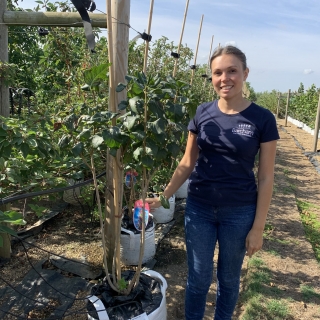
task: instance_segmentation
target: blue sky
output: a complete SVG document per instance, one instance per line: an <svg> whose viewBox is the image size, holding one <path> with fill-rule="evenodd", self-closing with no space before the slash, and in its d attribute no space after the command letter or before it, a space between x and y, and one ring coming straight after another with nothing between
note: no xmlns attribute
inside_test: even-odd
<svg viewBox="0 0 320 320"><path fill-rule="evenodd" d="M313 84L320 88L320 0L272 0L226 0L222 1L208 0L190 0L182 44L187 44L195 53L201 16L204 16L197 63L207 63L210 50L211 39L214 34L213 49L220 44L233 43L246 53L250 72L248 80L256 92L276 90L285 91L289 89L293 91L297 90L301 81L307 89ZM154 0L154 7L151 32L154 41L164 35L178 46L186 4L186 0ZM142 0L131 0L130 25L141 33L147 29L150 1ZM33 0L23 0L20 4L25 8L33 8L38 4ZM106 12L106 0L96 0L97 9ZM135 36L136 32L131 29L130 34L131 39Z"/></svg>

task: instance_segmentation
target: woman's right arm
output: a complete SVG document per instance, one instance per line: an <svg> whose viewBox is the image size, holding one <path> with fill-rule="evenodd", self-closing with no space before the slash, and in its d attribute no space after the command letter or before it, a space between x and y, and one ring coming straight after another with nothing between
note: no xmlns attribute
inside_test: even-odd
<svg viewBox="0 0 320 320"><path fill-rule="evenodd" d="M189 177L193 170L197 159L199 151L197 143L197 135L189 131L187 143L185 152L183 157L179 163L169 183L163 193L163 194L168 200ZM147 198L145 201L149 203L150 207L154 209L160 207L161 203L159 198Z"/></svg>

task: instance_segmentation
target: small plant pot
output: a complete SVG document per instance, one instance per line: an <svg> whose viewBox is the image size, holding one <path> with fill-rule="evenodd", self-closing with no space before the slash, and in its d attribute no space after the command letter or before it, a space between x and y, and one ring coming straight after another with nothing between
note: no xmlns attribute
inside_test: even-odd
<svg viewBox="0 0 320 320"><path fill-rule="evenodd" d="M120 246L120 254L121 262L126 265L138 265L139 261L140 249L140 241L141 233L139 232L137 233L127 229L121 227ZM146 229L145 234L144 253L142 263L145 263L152 259L155 255L156 250L155 241L155 226L153 222L151 227Z"/></svg>
<svg viewBox="0 0 320 320"><path fill-rule="evenodd" d="M152 270L142 272L142 273L158 281L159 281L162 298L159 306L155 308L152 312L148 313L143 310L141 314L132 318L130 317L131 320L163 320L167 320L166 301L166 295L167 283L164 277L159 273ZM88 320L110 320L107 309L101 300L97 296L94 295L86 297L92 304L97 314L97 317L91 316L93 315L88 314ZM121 317L121 319L126 319L125 317ZM127 305L130 306L129 302Z"/></svg>
<svg viewBox="0 0 320 320"><path fill-rule="evenodd" d="M156 209L152 212L154 219L156 223L166 223L172 220L174 215L175 207L175 195L173 195L169 200L170 208L168 209L166 209L162 206Z"/></svg>
<svg viewBox="0 0 320 320"><path fill-rule="evenodd" d="M175 195L177 199L186 199L188 194L188 189L189 181L188 178L176 192Z"/></svg>

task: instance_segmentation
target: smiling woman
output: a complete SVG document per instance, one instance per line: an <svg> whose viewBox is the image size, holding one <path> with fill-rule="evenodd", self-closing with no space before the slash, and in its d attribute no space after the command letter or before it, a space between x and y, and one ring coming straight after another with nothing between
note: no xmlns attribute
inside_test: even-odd
<svg viewBox="0 0 320 320"><path fill-rule="evenodd" d="M189 122L189 135L185 153L163 194L167 199L189 178L188 196L185 213L185 224L188 270L185 304L185 315L187 320L202 320L204 314L207 294L213 277L213 259L216 242L219 243L217 274L218 283L215 316L214 320L231 319L238 298L241 268L245 254L251 256L261 248L264 227L271 199L273 182L276 141L279 137L275 119L271 112L245 99L242 94L243 84L249 73L246 63L246 58L242 51L232 45L216 49L211 58L212 80L213 87L219 96L219 100L207 102L198 107L194 119ZM253 170L255 158L259 151L258 190ZM162 205L158 198L146 199L152 209Z"/></svg>

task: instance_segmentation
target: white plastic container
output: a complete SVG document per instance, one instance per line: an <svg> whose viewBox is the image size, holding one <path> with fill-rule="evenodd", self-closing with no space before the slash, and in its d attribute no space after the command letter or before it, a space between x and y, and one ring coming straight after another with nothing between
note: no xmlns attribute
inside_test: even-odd
<svg viewBox="0 0 320 320"><path fill-rule="evenodd" d="M138 265L139 261L140 247L140 239L141 235L140 233L136 234L133 232L124 228L120 230L126 234L122 233L120 237L120 254L121 262L127 265ZM145 263L150 260L155 256L156 249L155 242L155 233L154 222L153 226L145 232L144 254L143 256L142 263Z"/></svg>
<svg viewBox="0 0 320 320"><path fill-rule="evenodd" d="M176 192L175 195L177 199L183 199L187 198L188 192L189 179L188 178Z"/></svg>
<svg viewBox="0 0 320 320"><path fill-rule="evenodd" d="M167 318L166 301L166 297L167 283L165 279L162 275L157 272L152 270L142 272L147 275L160 280L161 284L161 292L163 297L160 305L158 308L148 315L144 313L144 314L138 316L130 319L133 320L166 320ZM89 296L86 298L92 302L98 314L100 320L110 320L104 306L101 300L95 296ZM92 317L88 314L88 319L91 320L97 320Z"/></svg>
<svg viewBox="0 0 320 320"><path fill-rule="evenodd" d="M166 209L162 206L156 209L152 212L154 219L156 223L166 223L172 220L174 215L175 207L175 200L176 196L174 194L169 200L170 208L168 209Z"/></svg>

